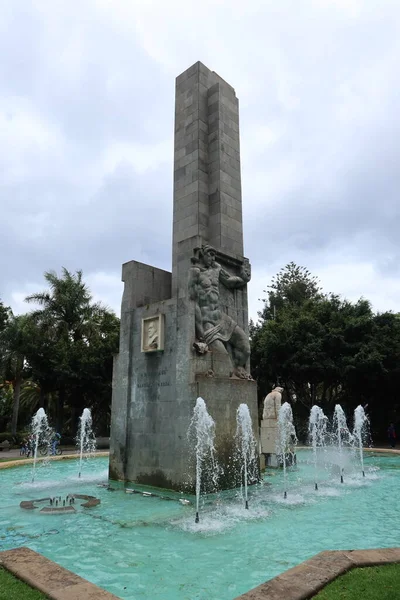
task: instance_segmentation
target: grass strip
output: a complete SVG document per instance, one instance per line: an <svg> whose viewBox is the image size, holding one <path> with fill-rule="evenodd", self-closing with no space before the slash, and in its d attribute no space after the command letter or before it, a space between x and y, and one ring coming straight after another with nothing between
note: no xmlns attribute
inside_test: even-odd
<svg viewBox="0 0 400 600"><path fill-rule="evenodd" d="M48 597L41 592L32 588L28 585L20 580L0 566L0 600L48 600Z"/></svg>
<svg viewBox="0 0 400 600"><path fill-rule="evenodd" d="M394 564L380 566L360 568L356 568L341 576L329 584L314 597L313 600L391 600L400 599L400 564Z"/></svg>

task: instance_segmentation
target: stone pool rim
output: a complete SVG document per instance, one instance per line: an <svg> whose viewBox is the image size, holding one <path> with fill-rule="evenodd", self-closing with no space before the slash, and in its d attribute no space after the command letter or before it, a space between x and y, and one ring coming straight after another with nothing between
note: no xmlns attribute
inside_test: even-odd
<svg viewBox="0 0 400 600"><path fill-rule="evenodd" d="M120 600L120 598L59 565L53 561L27 547L22 547L0 552L0 566L31 587L40 591L52 600Z"/></svg>
<svg viewBox="0 0 400 600"><path fill-rule="evenodd" d="M235 598L234 600L310 600L331 582L354 568L378 566L400 563L400 547L379 549L323 551L272 579ZM27 547L22 547L0 552L0 565L19 579L48 596L52 600L120 600L117 596L97 586Z"/></svg>
<svg viewBox="0 0 400 600"><path fill-rule="evenodd" d="M331 582L354 568L379 566L400 563L400 547L390 548L359 550L346 550L324 551L317 554L305 561L270 580L235 598L234 600L308 600L312 598Z"/></svg>

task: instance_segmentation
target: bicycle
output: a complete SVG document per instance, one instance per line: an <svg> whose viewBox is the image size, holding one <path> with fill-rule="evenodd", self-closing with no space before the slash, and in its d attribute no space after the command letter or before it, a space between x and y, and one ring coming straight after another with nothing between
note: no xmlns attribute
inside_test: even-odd
<svg viewBox="0 0 400 600"><path fill-rule="evenodd" d="M43 456L47 456L49 452L49 446L45 444L41 445L39 445L38 450L40 455ZM59 445L57 445L55 449L55 455L57 455L58 456L63 454L63 451ZM52 453L51 451L51 455L53 455Z"/></svg>

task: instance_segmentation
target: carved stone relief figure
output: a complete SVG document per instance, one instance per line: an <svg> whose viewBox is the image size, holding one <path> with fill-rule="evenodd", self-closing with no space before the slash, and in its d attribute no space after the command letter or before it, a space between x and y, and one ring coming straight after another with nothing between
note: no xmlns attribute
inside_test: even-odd
<svg viewBox="0 0 400 600"><path fill-rule="evenodd" d="M201 354L205 353L208 349L229 354L233 365L233 376L244 379L251 379L250 375L246 370L246 366L250 353L250 343L247 335L230 316L222 311L220 304L220 292L219 285L223 284L228 289L242 288L250 281L251 275L249 262L245 261L239 276L232 275L216 262L216 252L214 248L208 245L203 245L197 252L196 256L191 261L195 264L190 268L189 285L190 298L196 303L195 316L196 338L194 348Z"/></svg>
<svg viewBox="0 0 400 600"><path fill-rule="evenodd" d="M154 319L155 320L149 320L147 329L146 348L154 350L158 348L158 338L159 334L158 329L158 320Z"/></svg>
<svg viewBox="0 0 400 600"><path fill-rule="evenodd" d="M282 395L284 388L280 387L276 387L265 397L264 401L263 420L270 419L278 419L279 410L281 406L282 399Z"/></svg>

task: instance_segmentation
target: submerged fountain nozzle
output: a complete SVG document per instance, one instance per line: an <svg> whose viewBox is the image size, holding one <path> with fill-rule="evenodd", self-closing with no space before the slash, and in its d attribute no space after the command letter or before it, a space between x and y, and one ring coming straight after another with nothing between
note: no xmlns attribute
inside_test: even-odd
<svg viewBox="0 0 400 600"><path fill-rule="evenodd" d="M96 440L94 436L92 425L92 418L90 409L85 408L79 419L79 425L77 437L76 439L79 450L79 470L78 477L81 479L84 455L87 457L91 456L95 453L96 447Z"/></svg>
<svg viewBox="0 0 400 600"><path fill-rule="evenodd" d="M287 491L284 491L284 499L287 499Z"/></svg>
<svg viewBox="0 0 400 600"><path fill-rule="evenodd" d="M51 430L49 426L47 416L43 408L39 408L39 409L32 419L31 430L31 435L33 443L33 461L31 482L34 483L35 479L37 457L39 446L47 447L48 451L50 449L51 437Z"/></svg>
<svg viewBox="0 0 400 600"><path fill-rule="evenodd" d="M218 475L218 468L214 458L214 451L215 425L214 421L207 411L206 405L203 399L199 397L196 402L187 435L189 443L193 444L195 452L196 462L196 512L195 523L199 523L199 507L203 473L212 466L213 479ZM216 478L214 481L216 485Z"/></svg>
<svg viewBox="0 0 400 600"><path fill-rule="evenodd" d="M281 458L283 468L285 489L284 494L284 499L287 499L287 464L295 464L295 448L297 444L297 437L293 421L292 409L289 403L285 402L279 410L278 419L278 444L277 444Z"/></svg>
<svg viewBox="0 0 400 600"><path fill-rule="evenodd" d="M363 477L365 477L364 465L363 452L363 439L366 435L369 422L364 409L360 404L354 411L354 428L353 435L358 444L358 447L360 459L360 464Z"/></svg>
<svg viewBox="0 0 400 600"><path fill-rule="evenodd" d="M236 418L237 424L235 438L237 455L241 465L242 473L242 478L244 491L245 509L249 509L248 502L248 480L254 480L255 467L256 463L256 443L253 432L252 420L248 406L243 403L238 406Z"/></svg>
<svg viewBox="0 0 400 600"><path fill-rule="evenodd" d="M308 429L313 451L315 478L315 490L318 490L318 449L322 449L324 447L325 443L327 424L327 418L320 406L314 405L311 410L309 420Z"/></svg>
<svg viewBox="0 0 400 600"><path fill-rule="evenodd" d="M343 474L341 474L340 481L342 484L344 483Z"/></svg>

